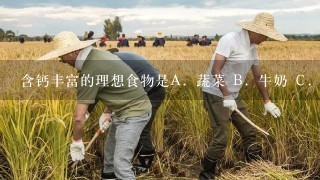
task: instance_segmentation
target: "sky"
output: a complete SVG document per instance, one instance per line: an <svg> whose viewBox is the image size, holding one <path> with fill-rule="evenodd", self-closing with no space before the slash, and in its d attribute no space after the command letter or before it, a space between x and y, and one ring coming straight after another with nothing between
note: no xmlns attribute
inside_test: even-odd
<svg viewBox="0 0 320 180"><path fill-rule="evenodd" d="M275 29L286 34L320 34L320 0L244 0L240 1L232 0L182 0L178 1L170 0L119 0L115 1L105 0L92 0L88 1L80 0L59 0L55 1L33 0L0 0L0 28L7 30L12 30L17 34L26 34L30 36L49 34L53 36L61 31L72 31L81 36L87 31L91 30L95 32L95 37L102 37L104 21L109 18L113 20L115 16L119 16L123 27L123 31L129 38L138 35L153 36L156 32L161 31L167 35L176 35L193 36L193 34L207 35L224 34L233 31L237 31L241 29L234 24L239 20L253 20L255 15L260 12L270 12L275 18Z"/></svg>

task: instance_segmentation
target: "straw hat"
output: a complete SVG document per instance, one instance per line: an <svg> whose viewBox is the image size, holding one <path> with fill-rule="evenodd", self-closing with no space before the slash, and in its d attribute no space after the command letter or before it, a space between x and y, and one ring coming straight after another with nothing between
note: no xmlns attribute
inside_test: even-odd
<svg viewBox="0 0 320 180"><path fill-rule="evenodd" d="M261 13L257 14L254 20L250 21L239 21L236 25L244 29L255 32L259 34L262 34L276 40L283 41L287 41L287 38L281 33L275 30L274 25L274 18L271 14L267 13Z"/></svg>
<svg viewBox="0 0 320 180"><path fill-rule="evenodd" d="M157 32L156 34L156 38L163 38L165 36L164 33L160 32Z"/></svg>
<svg viewBox="0 0 320 180"><path fill-rule="evenodd" d="M80 41L78 37L77 37L75 33L66 31L62 31L54 37L53 42L54 50L39 58L37 59L40 60L47 60L61 56L77 50L82 49L91 45L97 41L97 38L96 40Z"/></svg>

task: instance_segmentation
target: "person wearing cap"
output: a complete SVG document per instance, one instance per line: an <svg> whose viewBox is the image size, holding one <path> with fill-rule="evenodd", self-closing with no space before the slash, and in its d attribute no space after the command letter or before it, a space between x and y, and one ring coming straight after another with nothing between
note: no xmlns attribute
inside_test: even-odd
<svg viewBox="0 0 320 180"><path fill-rule="evenodd" d="M46 60L59 57L63 63L67 63L80 71L80 80L81 84L78 85L77 100L74 113L72 142L70 146L70 153L73 161L79 161L83 159L85 154L84 145L82 139L82 133L86 119L85 117L89 105L94 103L97 98L107 107L103 113L111 117L111 111L114 112L106 141L107 145L106 155L106 163L104 166L102 179L109 179L113 178L124 179L135 179L131 162L140 137L141 132L151 117L151 104L149 99L141 84L136 82L136 86L130 86L127 80L135 74L133 70L116 56L109 52L96 49L90 45L97 40L80 41L76 35L72 32L62 31L54 37L54 48L55 50L39 58L38 60ZM110 80L116 76L122 76L123 81ZM91 82L90 77L94 78L92 84L84 84ZM102 76L109 78L104 80L101 79Z"/></svg>
<svg viewBox="0 0 320 180"><path fill-rule="evenodd" d="M134 43L134 46L137 47L146 47L146 45L145 38L142 36L140 35L136 37L140 38L139 39L137 43Z"/></svg>
<svg viewBox="0 0 320 180"><path fill-rule="evenodd" d="M268 13L258 13L253 21L242 21L237 24L243 29L239 32L234 32L224 35L219 41L211 61L206 75L208 78L208 85L203 87L203 93L204 105L212 122L213 133L213 139L209 144L202 162L203 169L199 175L199 179L203 180L210 179L214 179L216 165L217 161L223 157L228 139L229 123L232 122L240 134L243 140L243 146L245 157L248 162L261 159L262 150L261 146L257 143L256 134L256 130L239 115L233 110L237 109L241 111L245 116L249 116L245 106L240 97L238 96L241 86L235 83L235 74L240 75L242 83L251 68L255 82L264 101L265 116L268 112L277 119L281 115L280 110L270 99L266 88L261 80L261 73L258 59L257 46L267 39L267 37L271 38L275 40L284 41L288 40L285 36L275 30L274 25L274 19L272 15Z"/></svg>
<svg viewBox="0 0 320 180"><path fill-rule="evenodd" d="M165 43L165 41L164 37L165 37L164 33L160 32L157 32L155 37L156 37L155 41L153 43L153 47L157 47L160 46L164 47Z"/></svg>
<svg viewBox="0 0 320 180"><path fill-rule="evenodd" d="M162 80L159 73L146 59L139 55L131 52L113 52L114 55L116 55L132 69L137 75L140 79L143 85L144 89L148 96L150 100L152 107L152 114L150 120L144 128L140 136L139 142L137 147L135 151L135 156L138 160L140 164L138 165L134 165L133 169L136 175L148 172L148 170L152 165L155 153L155 149L152 143L151 135L151 131L153 120L155 119L156 113L158 109L162 103L165 97L165 88L160 85ZM89 113L93 111L95 106L98 102L98 99L94 104L90 104L88 109ZM105 154L106 154L108 144L106 142L105 147ZM100 121L104 121L104 118L100 118ZM105 157L105 163L107 162Z"/></svg>

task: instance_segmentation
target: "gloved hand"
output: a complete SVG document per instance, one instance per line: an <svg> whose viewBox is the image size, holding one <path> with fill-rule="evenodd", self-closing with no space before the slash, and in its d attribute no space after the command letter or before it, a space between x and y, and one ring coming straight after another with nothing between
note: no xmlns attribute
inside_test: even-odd
<svg viewBox="0 0 320 180"><path fill-rule="evenodd" d="M234 99L232 95L228 95L230 96L224 96L223 105L223 106L228 108L232 111L235 111L233 110L237 109L237 105L235 100Z"/></svg>
<svg viewBox="0 0 320 180"><path fill-rule="evenodd" d="M268 114L266 113L268 112L275 118L280 117L281 113L279 108L273 103L270 101L268 103L264 104L265 110L263 114L264 115Z"/></svg>
<svg viewBox="0 0 320 180"><path fill-rule="evenodd" d="M112 120L112 115L114 114L110 113L107 113L103 112L99 120L99 126L102 133L106 132L104 131L108 129L111 124Z"/></svg>
<svg viewBox="0 0 320 180"><path fill-rule="evenodd" d="M81 139L77 141L74 141L72 138L72 142L70 146L70 152L72 160L73 161L80 161L84 159L85 151L84 143L83 143L82 139Z"/></svg>

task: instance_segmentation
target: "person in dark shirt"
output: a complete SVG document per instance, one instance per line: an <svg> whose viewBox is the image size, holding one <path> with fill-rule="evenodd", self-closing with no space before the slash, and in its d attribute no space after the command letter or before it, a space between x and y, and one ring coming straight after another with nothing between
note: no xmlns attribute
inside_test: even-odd
<svg viewBox="0 0 320 180"><path fill-rule="evenodd" d="M91 30L88 34L88 36L84 38L84 41L91 40L95 39L93 38L94 32L92 31ZM96 43L93 43L92 46L97 47Z"/></svg>
<svg viewBox="0 0 320 180"><path fill-rule="evenodd" d="M197 34L195 34L191 40L191 43L194 45L198 45L199 43L199 35Z"/></svg>
<svg viewBox="0 0 320 180"><path fill-rule="evenodd" d="M134 45L136 47L146 47L145 37L144 39L144 37L139 35L140 36L136 36L140 39L139 40L136 44L135 42Z"/></svg>
<svg viewBox="0 0 320 180"><path fill-rule="evenodd" d="M165 43L165 41L164 37L165 37L164 33L160 32L157 32L156 34L156 38L154 42L153 43L153 47L157 47L160 46L164 47Z"/></svg>
<svg viewBox="0 0 320 180"><path fill-rule="evenodd" d="M201 40L199 44L201 46L209 46L211 44L211 40L209 38L208 39L206 35L204 35Z"/></svg>

